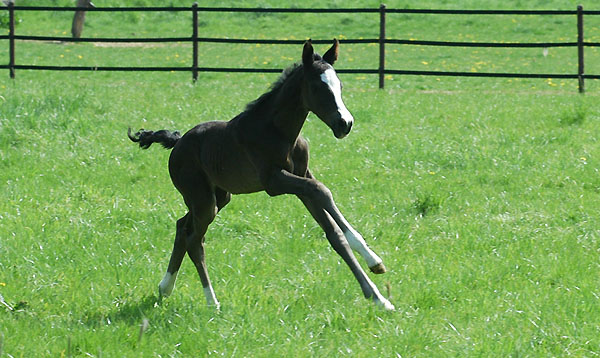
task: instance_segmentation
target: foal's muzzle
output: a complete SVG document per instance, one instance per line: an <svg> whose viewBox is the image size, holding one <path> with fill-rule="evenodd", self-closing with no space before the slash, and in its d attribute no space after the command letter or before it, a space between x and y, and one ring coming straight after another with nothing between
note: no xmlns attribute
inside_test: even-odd
<svg viewBox="0 0 600 358"><path fill-rule="evenodd" d="M350 132L353 124L353 120L347 121L349 120L341 119L334 123L334 125L332 129L336 138L341 139L348 135Z"/></svg>
<svg viewBox="0 0 600 358"><path fill-rule="evenodd" d="M348 135L353 125L354 119L352 115L346 110L345 113L340 113L340 111L337 111L329 116L325 121L332 130L336 138L341 139Z"/></svg>
<svg viewBox="0 0 600 358"><path fill-rule="evenodd" d="M334 136L339 139L341 139L348 135L353 125L354 119L351 113L345 108L342 110L333 110L327 115L320 113L315 113L333 132Z"/></svg>

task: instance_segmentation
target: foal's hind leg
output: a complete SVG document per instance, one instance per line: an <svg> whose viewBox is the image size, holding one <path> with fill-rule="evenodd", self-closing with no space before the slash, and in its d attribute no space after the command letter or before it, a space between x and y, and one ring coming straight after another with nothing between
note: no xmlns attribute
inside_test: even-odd
<svg viewBox="0 0 600 358"><path fill-rule="evenodd" d="M216 189L215 187L215 196L217 208L218 212L219 211L229 203L231 199L231 193L228 192L217 187Z"/></svg>
<svg viewBox="0 0 600 358"><path fill-rule="evenodd" d="M183 258L186 252L186 238L191 230L188 229L191 223L188 219L190 215L189 213L177 221L176 228L176 235L173 249L167 270L164 277L159 285L159 297L167 297L171 294L174 287L177 275Z"/></svg>
<svg viewBox="0 0 600 358"><path fill-rule="evenodd" d="M339 226L352 249L360 254L365 260L370 270L376 274L382 274L387 271L381 258L374 252L370 249L360 233L357 232L347 221L336 206L334 201L332 200L326 209L338 226ZM305 176L313 180L314 178L308 169Z"/></svg>
<svg viewBox="0 0 600 358"><path fill-rule="evenodd" d="M205 252L204 248L205 234L209 225L214 219L219 209L228 202L219 200L219 208L217 205L217 199L215 193L207 188L196 193L191 201L189 199L189 204L193 229L193 233L187 237L187 253L194 264L200 277L208 305L219 308L220 304L216 297L208 275L205 259Z"/></svg>

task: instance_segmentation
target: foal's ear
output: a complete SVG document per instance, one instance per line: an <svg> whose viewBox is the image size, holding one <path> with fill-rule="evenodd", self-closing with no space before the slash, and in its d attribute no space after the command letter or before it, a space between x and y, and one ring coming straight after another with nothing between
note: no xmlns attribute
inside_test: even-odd
<svg viewBox="0 0 600 358"><path fill-rule="evenodd" d="M334 42L331 48L324 54L323 59L325 61L331 65L333 65L337 59L338 57L339 42L338 40L334 38Z"/></svg>
<svg viewBox="0 0 600 358"><path fill-rule="evenodd" d="M311 40L309 38L309 40L305 42L303 50L302 58L302 62L305 67L306 68L307 68L312 65L312 64L314 60L313 54L314 56L314 51Z"/></svg>

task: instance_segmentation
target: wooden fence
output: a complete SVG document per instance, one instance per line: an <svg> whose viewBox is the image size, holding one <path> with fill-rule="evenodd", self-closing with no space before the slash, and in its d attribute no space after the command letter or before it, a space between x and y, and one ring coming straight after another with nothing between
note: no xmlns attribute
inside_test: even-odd
<svg viewBox="0 0 600 358"><path fill-rule="evenodd" d="M102 7L90 8L68 7L53 7L37 6L33 7L15 6L9 3L8 7L1 7L0 11L9 11L9 34L0 36L0 40L8 40L9 54L9 61L7 65L0 64L0 69L8 69L10 77L15 78L15 70L97 71L182 71L191 72L194 82L198 77L198 72L252 72L269 73L282 72L281 68L242 68L202 67L198 66L198 43L216 43L275 44L303 44L303 40L268 40L246 39L212 38L198 37L198 13L208 12L261 13L379 13L379 37L370 39L342 39L340 43L351 44L379 44L379 68L361 69L338 69L339 73L377 74L379 78L379 87L384 88L385 74L398 75L448 76L481 77L530 78L546 78L579 79L579 92L584 92L586 79L600 79L600 75L585 74L584 47L600 46L598 42L584 42L584 15L600 15L600 11L584 11L581 5L575 10L435 10L427 9L388 9L384 4L377 8L343 8L335 9L301 8L246 8L200 7L195 3L190 7L120 7L116 8ZM469 15L570 15L576 17L577 31L577 38L570 42L518 43L429 41L390 39L386 37L386 17L388 13L415 14ZM495 47L522 48L577 47L578 69L570 73L522 73L476 72L422 71L390 69L386 68L386 44L396 44L422 46ZM73 12L77 11L126 12L189 12L192 18L191 36L187 37L152 38L81 38L19 35L15 34L15 15L16 11L62 11ZM16 40L27 41L100 42L120 43L177 42L192 42L192 62L190 66L168 67L129 67L107 66L53 66L17 64L15 57L15 44ZM331 40L313 40L313 43L329 43Z"/></svg>

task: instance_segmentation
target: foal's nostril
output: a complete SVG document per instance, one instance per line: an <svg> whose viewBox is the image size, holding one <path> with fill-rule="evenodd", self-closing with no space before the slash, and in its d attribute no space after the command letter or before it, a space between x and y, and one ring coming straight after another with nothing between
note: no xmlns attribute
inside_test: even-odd
<svg viewBox="0 0 600 358"><path fill-rule="evenodd" d="M352 121L348 122L344 122L342 125L342 129L344 136L349 134L351 130L353 123Z"/></svg>

